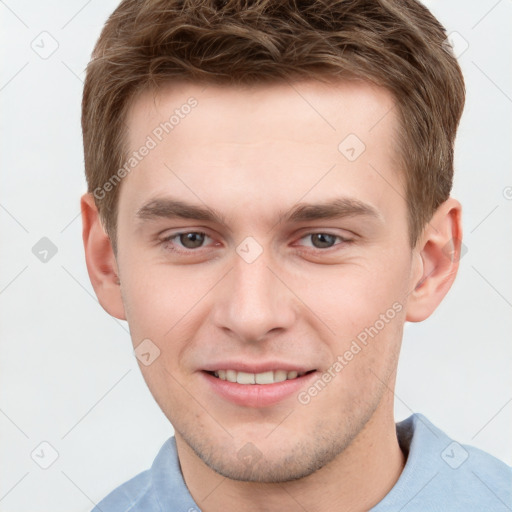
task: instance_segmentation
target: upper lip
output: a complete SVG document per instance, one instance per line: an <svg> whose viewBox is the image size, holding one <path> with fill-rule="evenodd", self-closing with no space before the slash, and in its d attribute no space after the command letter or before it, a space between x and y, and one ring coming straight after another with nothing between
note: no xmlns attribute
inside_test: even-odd
<svg viewBox="0 0 512 512"><path fill-rule="evenodd" d="M272 361L261 362L257 363L253 362L235 361L220 361L222 362L210 363L202 368L202 370L212 372L220 370L232 370L255 374L270 371L282 370L289 371L296 371L299 373L304 373L315 369L311 367L303 365L286 362Z"/></svg>

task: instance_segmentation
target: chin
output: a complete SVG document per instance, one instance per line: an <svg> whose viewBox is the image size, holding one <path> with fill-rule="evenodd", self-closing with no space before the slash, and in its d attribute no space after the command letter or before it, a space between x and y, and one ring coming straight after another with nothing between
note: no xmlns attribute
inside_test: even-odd
<svg viewBox="0 0 512 512"><path fill-rule="evenodd" d="M312 474L328 464L340 454L352 442L352 436L334 435L328 435L324 432L321 438L308 435L306 440L292 439L287 442L283 439L278 442L279 448L275 445L265 446L265 440L259 444L260 448L251 442L245 443L237 452L233 447L238 444L232 438L228 446L213 446L202 441L197 442L193 435L182 436L185 441L206 466L222 476L237 481L265 483L283 483L304 478Z"/></svg>

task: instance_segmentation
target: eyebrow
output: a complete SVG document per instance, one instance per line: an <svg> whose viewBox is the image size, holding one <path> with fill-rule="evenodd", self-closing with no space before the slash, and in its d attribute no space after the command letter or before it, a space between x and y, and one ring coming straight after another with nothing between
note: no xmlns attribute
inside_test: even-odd
<svg viewBox="0 0 512 512"><path fill-rule="evenodd" d="M324 203L298 203L288 211L279 213L277 223L290 222L300 222L324 220L347 217L365 216L374 218L383 221L382 214L374 207L357 199L341 197ZM172 198L157 198L150 201L136 211L136 217L142 221L156 220L161 218L170 219L184 219L197 220L227 225L226 220L224 216L214 209L204 206L196 205Z"/></svg>

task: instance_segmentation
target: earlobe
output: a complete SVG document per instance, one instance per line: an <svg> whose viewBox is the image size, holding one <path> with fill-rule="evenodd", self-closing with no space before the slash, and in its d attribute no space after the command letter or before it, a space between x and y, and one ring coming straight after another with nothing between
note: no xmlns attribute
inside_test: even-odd
<svg viewBox="0 0 512 512"><path fill-rule="evenodd" d="M461 204L453 198L449 198L437 209L432 218L425 228L424 232L415 249L420 277L414 276L411 285L412 291L408 299L406 320L412 322L422 321L429 317L438 306L454 282L458 269L461 252L462 229L461 214Z"/></svg>
<svg viewBox="0 0 512 512"><path fill-rule="evenodd" d="M126 320L122 298L117 264L110 239L104 229L92 194L88 193L83 195L81 199L81 209L83 229L82 233L88 274L97 297L103 308L111 315L122 320Z"/></svg>

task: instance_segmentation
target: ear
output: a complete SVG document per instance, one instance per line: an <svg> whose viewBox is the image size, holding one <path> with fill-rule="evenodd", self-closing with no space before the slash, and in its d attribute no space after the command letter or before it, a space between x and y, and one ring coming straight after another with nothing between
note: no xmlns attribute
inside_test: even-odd
<svg viewBox="0 0 512 512"><path fill-rule="evenodd" d="M82 233L88 274L97 297L102 307L111 315L122 320L126 320L120 285L118 270L110 239L104 229L92 194L88 193L83 195L81 199L81 209L83 228Z"/></svg>
<svg viewBox="0 0 512 512"><path fill-rule="evenodd" d="M410 293L406 313L406 320L412 322L423 321L431 315L445 296L455 280L461 255L462 231L461 214L462 208L458 201L451 197L441 204L425 228L421 237L414 249L415 257L417 261L416 276L413 282L414 290Z"/></svg>

